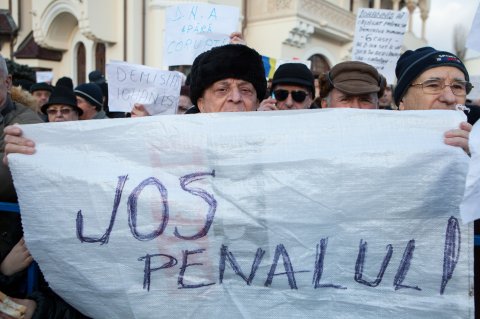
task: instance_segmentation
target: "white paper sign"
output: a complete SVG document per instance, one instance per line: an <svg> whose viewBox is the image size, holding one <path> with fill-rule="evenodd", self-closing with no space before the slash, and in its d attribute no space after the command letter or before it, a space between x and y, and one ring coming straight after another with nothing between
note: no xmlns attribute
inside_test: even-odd
<svg viewBox="0 0 480 319"><path fill-rule="evenodd" d="M467 177L465 195L460 207L461 211L462 220L465 224L480 218L480 125L478 121L474 126L470 134L469 141L469 145L471 156L468 175Z"/></svg>
<svg viewBox="0 0 480 319"><path fill-rule="evenodd" d="M106 65L106 70L109 86L109 107L110 111L126 112L131 112L134 104L137 103L143 104L150 115L163 114L175 114L178 104L182 80L182 76L179 72L173 71L165 71L155 68L142 65L138 65L121 62L112 61Z"/></svg>
<svg viewBox="0 0 480 319"><path fill-rule="evenodd" d="M53 79L53 72L51 71L36 71L36 83L46 82L47 83L51 83Z"/></svg>
<svg viewBox="0 0 480 319"><path fill-rule="evenodd" d="M360 8L357 15L355 35L353 45L352 60L361 61L369 64L375 67L382 75L386 77L388 83L394 83L395 79L395 69L396 63L400 55L403 41L403 37L406 30L408 16L408 12L388 10Z"/></svg>
<svg viewBox="0 0 480 319"><path fill-rule="evenodd" d="M87 315L96 318L226 318L332 318L473 318L473 226L459 223L459 205L463 194L468 158L460 148L443 144L443 132L458 126L466 117L457 111L416 111L394 112L343 109L338 110L226 113L120 119L113 121L84 121L21 126L27 137L33 137L38 149L34 156L11 154L9 160L19 198L27 246L39 264L51 287L66 300Z"/></svg>
<svg viewBox="0 0 480 319"><path fill-rule="evenodd" d="M480 35L479 37L480 31L480 4L479 4L473 21L470 30L469 34L466 41L466 47L480 52Z"/></svg>
<svg viewBox="0 0 480 319"><path fill-rule="evenodd" d="M169 7L166 11L166 33L163 57L165 66L178 65L191 65L196 57L201 53L215 47L229 43L229 36L232 32L236 31L239 19L239 9L234 7L219 5L194 3L196 4L185 4Z"/></svg>

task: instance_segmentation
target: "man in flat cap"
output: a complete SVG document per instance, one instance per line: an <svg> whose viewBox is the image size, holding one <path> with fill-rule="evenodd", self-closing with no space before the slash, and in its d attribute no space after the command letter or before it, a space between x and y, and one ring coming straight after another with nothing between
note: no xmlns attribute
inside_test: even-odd
<svg viewBox="0 0 480 319"><path fill-rule="evenodd" d="M214 48L199 55L194 61L190 75L190 97L194 106L187 111L186 114L195 113L232 112L255 111L266 92L266 82L263 64L261 56L253 49L245 45L237 44L230 44Z"/></svg>
<svg viewBox="0 0 480 319"><path fill-rule="evenodd" d="M308 67L301 63L286 63L279 66L279 67L275 72L272 81L272 88L270 92L270 97L264 100L260 104L259 111L278 110L305 109L310 108L315 96L314 76Z"/></svg>
<svg viewBox="0 0 480 319"><path fill-rule="evenodd" d="M373 66L359 61L346 61L335 65L331 70L320 77L320 94L322 97L322 108L348 108L371 109L378 109L379 97L382 96L386 86L386 80Z"/></svg>
<svg viewBox="0 0 480 319"><path fill-rule="evenodd" d="M414 51L409 50L402 54L397 62L396 70L397 82L394 93L394 101L400 110L430 110L434 109L447 110L454 110L457 105L464 105L466 101L466 97L472 88L469 78L469 74L461 60L452 53L444 51L439 51L431 47L423 47ZM448 131L445 135L445 143L450 145L462 147L469 154L468 139L472 126L466 122L463 122L458 129Z"/></svg>

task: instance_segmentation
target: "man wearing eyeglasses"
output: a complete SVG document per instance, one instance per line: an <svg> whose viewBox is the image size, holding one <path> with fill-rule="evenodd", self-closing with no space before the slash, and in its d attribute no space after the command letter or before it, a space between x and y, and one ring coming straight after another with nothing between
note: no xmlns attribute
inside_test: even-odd
<svg viewBox="0 0 480 319"><path fill-rule="evenodd" d="M312 73L304 64L298 63L286 63L281 65L280 65L274 74L272 81L272 88L270 97L262 101L257 111L282 110L306 109L310 108L315 95L314 77Z"/></svg>
<svg viewBox="0 0 480 319"><path fill-rule="evenodd" d="M430 47L423 47L414 51L409 50L402 54L398 60L395 72L398 80L394 93L394 101L400 110L431 110L435 109L444 110L454 110L457 105L464 105L466 101L466 97L472 88L469 78L469 74L461 60L451 53L443 51L438 51ZM462 122L459 128L446 132L445 137L445 143L449 145L462 147L469 154L468 139L472 126L466 122Z"/></svg>
<svg viewBox="0 0 480 319"><path fill-rule="evenodd" d="M372 66L363 62L355 61L347 61L336 64L331 70L320 77L320 94L322 98L322 108L347 108L370 109L377 109L379 105L379 98L382 96L386 86L386 79Z"/></svg>
<svg viewBox="0 0 480 319"><path fill-rule="evenodd" d="M77 106L76 98L72 90L66 87L62 86L56 86L49 98L48 102L42 106L41 111L48 116L48 122L53 122L74 121L79 120L79 118L83 113L82 109Z"/></svg>

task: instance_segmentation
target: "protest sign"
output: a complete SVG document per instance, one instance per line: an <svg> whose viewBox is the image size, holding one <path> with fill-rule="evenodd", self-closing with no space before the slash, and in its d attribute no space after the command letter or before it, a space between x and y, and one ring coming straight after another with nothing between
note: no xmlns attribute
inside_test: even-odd
<svg viewBox="0 0 480 319"><path fill-rule="evenodd" d="M473 21L470 30L469 34L466 41L466 47L480 52L480 39L479 35L480 31L480 4L479 4Z"/></svg>
<svg viewBox="0 0 480 319"><path fill-rule="evenodd" d="M9 154L9 161L19 198L27 246L38 263L51 287L67 301L92 318L150 318L154 317L207 318L306 318L473 318L473 228L459 224L459 205L463 194L468 158L462 149L443 144L444 132L458 126L466 117L459 111L419 111L389 112L374 110L335 109L329 110L205 114L31 125L22 126L26 137L33 137L38 151L33 155Z"/></svg>
<svg viewBox="0 0 480 319"><path fill-rule="evenodd" d="M470 134L469 141L469 148L471 153L471 157L468 175L467 174L466 188L463 200L460 207L461 211L462 220L465 224L480 218L480 125L478 121L474 126Z"/></svg>
<svg viewBox="0 0 480 319"><path fill-rule="evenodd" d="M408 16L408 12L388 10L360 8L358 12L357 17L355 33L353 44L352 60L364 62L374 66L382 75L386 77L388 83L394 83L395 79L395 69L396 63L400 55L403 41L403 37L406 30Z"/></svg>
<svg viewBox="0 0 480 319"><path fill-rule="evenodd" d="M185 4L168 7L166 11L166 28L164 49L163 56L165 66L178 65L191 65L196 57L201 53L215 47L229 43L229 36L232 32L237 31L237 27L239 19L239 9L234 7L219 5L194 3L196 4Z"/></svg>
<svg viewBox="0 0 480 319"><path fill-rule="evenodd" d="M51 83L53 79L53 72L51 71L37 71L35 72L36 76L36 83L47 82L47 83Z"/></svg>
<svg viewBox="0 0 480 319"><path fill-rule="evenodd" d="M121 62L112 61L106 65L106 72L109 85L109 107L110 111L126 112L131 112L134 104L137 103L143 104L150 115L163 114L175 114L178 104L183 75L175 71L165 71L155 68L142 65L138 65Z"/></svg>

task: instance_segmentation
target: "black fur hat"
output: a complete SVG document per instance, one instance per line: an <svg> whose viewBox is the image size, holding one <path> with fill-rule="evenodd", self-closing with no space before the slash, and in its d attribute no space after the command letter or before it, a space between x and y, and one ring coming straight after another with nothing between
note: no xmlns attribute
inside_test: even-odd
<svg viewBox="0 0 480 319"><path fill-rule="evenodd" d="M214 83L222 79L231 78L240 79L249 82L254 86L258 100L262 100L266 92L267 86L264 68L261 56L253 49L247 46L238 44L230 44L218 47L215 47L210 50L203 53L196 58L192 66L190 77L190 97L194 105L197 105L197 100L203 95L204 91Z"/></svg>

